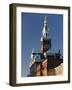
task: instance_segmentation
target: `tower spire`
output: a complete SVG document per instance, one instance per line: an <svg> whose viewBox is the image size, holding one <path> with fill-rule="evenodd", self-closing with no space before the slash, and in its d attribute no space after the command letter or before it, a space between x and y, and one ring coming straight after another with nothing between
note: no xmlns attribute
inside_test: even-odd
<svg viewBox="0 0 72 90"><path fill-rule="evenodd" d="M47 16L45 16L44 23L45 24L47 24Z"/></svg>
<svg viewBox="0 0 72 90"><path fill-rule="evenodd" d="M43 53L49 50L51 45L50 46L51 42L51 41L49 37L48 38L48 33L49 33L47 20L47 16L45 16L44 21L43 30L42 30L41 43L41 52Z"/></svg>
<svg viewBox="0 0 72 90"><path fill-rule="evenodd" d="M48 38L48 31L47 20L47 16L45 16L43 29L42 32L42 37L44 38Z"/></svg>

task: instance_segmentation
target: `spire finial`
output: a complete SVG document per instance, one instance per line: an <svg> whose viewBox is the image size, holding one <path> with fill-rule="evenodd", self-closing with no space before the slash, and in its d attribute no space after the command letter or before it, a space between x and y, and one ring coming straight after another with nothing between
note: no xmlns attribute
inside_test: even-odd
<svg viewBox="0 0 72 90"><path fill-rule="evenodd" d="M44 24L43 28L42 33L43 38L47 38L48 34L48 30L47 21L47 16L45 16L44 20Z"/></svg>
<svg viewBox="0 0 72 90"><path fill-rule="evenodd" d="M47 16L45 16L44 23L45 25L47 22Z"/></svg>

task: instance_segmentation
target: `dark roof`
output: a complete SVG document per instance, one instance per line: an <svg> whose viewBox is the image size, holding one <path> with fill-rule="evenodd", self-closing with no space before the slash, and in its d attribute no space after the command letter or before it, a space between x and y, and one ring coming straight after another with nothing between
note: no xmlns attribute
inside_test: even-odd
<svg viewBox="0 0 72 90"><path fill-rule="evenodd" d="M54 68L61 64L62 62L63 64L63 59L48 59L48 68L51 69L49 68Z"/></svg>
<svg viewBox="0 0 72 90"><path fill-rule="evenodd" d="M48 59L48 68L54 68L58 66L59 64L63 63L63 58L60 58L61 54L59 53L49 53L47 54L47 58L45 58L45 56L41 53L34 53L32 54L36 55L35 62L33 63L41 63L46 59Z"/></svg>

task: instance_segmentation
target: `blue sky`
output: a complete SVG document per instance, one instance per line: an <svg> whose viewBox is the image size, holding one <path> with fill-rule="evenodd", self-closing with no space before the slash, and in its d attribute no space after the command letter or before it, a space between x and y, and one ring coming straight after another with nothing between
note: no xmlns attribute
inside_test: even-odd
<svg viewBox="0 0 72 90"><path fill-rule="evenodd" d="M40 44L41 46L40 40L42 33L43 25L45 16L47 16L47 19L49 31L49 36L52 40L51 41L52 45L51 46L51 52L58 52L59 48L62 54L63 52L63 15L53 14L47 14L31 13L24 13L24 11L21 15L21 19L22 23L21 29L22 31L21 30L22 35L21 35L22 37L21 38L22 48L21 46L22 53L21 51L22 55L21 53L22 56L21 61L22 59L21 63L22 61L21 70L21 75L22 77L26 77L29 73L29 64L31 60L30 59L31 52L34 47L35 52L40 52Z"/></svg>

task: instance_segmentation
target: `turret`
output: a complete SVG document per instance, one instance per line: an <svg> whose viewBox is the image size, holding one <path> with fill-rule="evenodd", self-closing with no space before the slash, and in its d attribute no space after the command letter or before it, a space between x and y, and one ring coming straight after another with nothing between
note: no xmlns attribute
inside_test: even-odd
<svg viewBox="0 0 72 90"><path fill-rule="evenodd" d="M30 56L31 60L31 63L30 61L29 67L33 66L32 65L35 61L35 55L32 53L34 53L34 49L33 47L31 54L31 58Z"/></svg>

